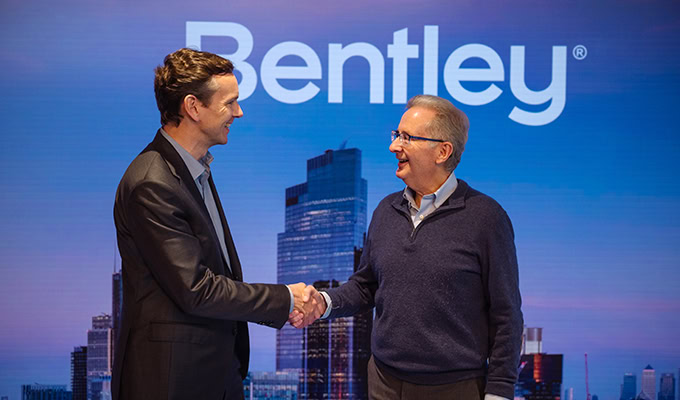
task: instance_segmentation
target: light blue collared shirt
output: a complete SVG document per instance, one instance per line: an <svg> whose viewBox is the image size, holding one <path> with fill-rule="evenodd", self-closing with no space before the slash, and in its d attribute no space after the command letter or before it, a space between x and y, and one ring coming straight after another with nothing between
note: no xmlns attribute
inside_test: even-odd
<svg viewBox="0 0 680 400"><path fill-rule="evenodd" d="M213 161L214 157L208 151L200 161L196 159L176 141L161 128L160 133L168 140L178 153L189 170L190 174L203 198L206 207L209 213L214 228L217 234L220 243L220 247L228 268L231 270L228 252L227 251L223 227L221 221L215 200L212 193L208 180L210 175L210 169L209 164Z"/></svg>
<svg viewBox="0 0 680 400"><path fill-rule="evenodd" d="M444 183L433 193L423 196L420 203L420 207L417 206L415 199L414 192L411 188L407 187L404 190L403 196L409 203L409 209L414 226L414 230L419 225L422 220L433 212L443 204L445 200L451 196L458 186L457 180L454 172L452 171L450 175Z"/></svg>
<svg viewBox="0 0 680 400"><path fill-rule="evenodd" d="M228 252L227 252L223 228L215 200L209 185L208 179L210 175L210 170L209 165L214 158L209 151L200 161L196 160L193 156L162 129L160 129L161 134L168 140L178 153L189 170L190 174L203 198L219 240L221 249L227 264L227 267L231 270ZM289 314L294 310L294 296L292 290L286 286L289 291L290 297L290 301Z"/></svg>

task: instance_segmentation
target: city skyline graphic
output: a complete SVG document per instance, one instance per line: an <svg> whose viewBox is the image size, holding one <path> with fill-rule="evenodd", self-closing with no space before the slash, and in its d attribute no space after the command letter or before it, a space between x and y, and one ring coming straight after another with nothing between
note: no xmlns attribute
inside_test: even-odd
<svg viewBox="0 0 680 400"><path fill-rule="evenodd" d="M301 281L316 285L317 289L329 288L347 280L356 269L367 226L366 206L367 198L367 182L361 175L361 150L354 148L328 151L307 161L307 180L303 183L286 188L285 204L286 208L285 231L278 235L278 263L277 267L278 283L291 284ZM355 399L366 398L366 367L370 353L370 334L373 312L353 317L318 322L302 331L287 325L277 332L277 347L276 366L277 370L297 371L301 377L299 398L315 399L322 398L337 399L346 398Z"/></svg>
<svg viewBox="0 0 680 400"><path fill-rule="evenodd" d="M637 395L641 392L643 368L654 367L657 396L664 372L678 374L680 351L676 333L680 331L680 142L675 119L680 89L680 6L673 0L548 3L496 1L483 5L467 2L350 2L319 5L314 2L231 4L207 1L188 10L183 3L150 1L145 4L35 1L28 3L9 0L0 6L1 112L4 123L0 159L0 397L20 398L22 384L69 385L71 352L86 343L93 316L112 313L111 273L119 266L112 214L115 189L127 165L152 139L160 124L153 93L153 70L169 52L191 44L241 61L236 74L242 86L244 117L234 122L227 145L210 149L216 160L210 166L242 262L245 282L278 282L279 234L286 232L286 190L307 181L306 160L352 148L361 149L361 177L366 180L365 218L367 223L380 199L405 187L395 176L396 158L388 151L390 131L397 128L407 98L426 91L447 98L467 114L471 122L469 140L455 175L499 202L511 218L515 232L525 324L543 328L543 352L563 355L562 392L572 388L575 399L586 399L585 352L588 356L589 391L601 400L619 400L625 373L635 374ZM251 370L276 371L276 330L251 324ZM360 248L362 236L352 234Z"/></svg>
<svg viewBox="0 0 680 400"><path fill-rule="evenodd" d="M366 231L366 196L368 183L361 175L361 150L352 148L326 151L322 154L307 160L307 180L303 183L286 188L285 205L286 211L285 230L278 235L278 283L290 284L301 281L314 284L319 289L334 287L345 281L358 267ZM277 332L276 367L273 371L260 371L252 368L246 383L252 382L268 395L282 391L273 389L285 384L291 387L293 381L299 382L296 391L287 387L281 398L349 398L366 398L365 370L370 352L372 311L356 317L317 322L308 328L299 330L287 325ZM95 396L110 396L110 383L115 332L120 322L122 291L121 273L114 262L114 271L110 278L110 311L92 317L92 327L86 331L86 346L75 345L71 357L69 385L58 383L22 383L21 393L48 393L54 396L66 396L69 388L75 399L76 375L85 383L79 390L83 399L91 399ZM548 354L544 349L542 328L525 328L519 377L516 387L516 399L556 399L564 389L574 391L562 384L564 355ZM639 382L634 371L625 371L618 400L654 400L663 386L666 394L662 400L674 400L669 393L675 394L675 376L673 372L665 372L657 376L649 363L641 372ZM85 360L82 377L76 370L78 352L83 352L81 363Z"/></svg>

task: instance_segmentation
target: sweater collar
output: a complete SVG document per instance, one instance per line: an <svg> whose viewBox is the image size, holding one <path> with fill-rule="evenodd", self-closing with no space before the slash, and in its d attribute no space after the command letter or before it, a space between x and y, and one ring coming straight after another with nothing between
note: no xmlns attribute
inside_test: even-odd
<svg viewBox="0 0 680 400"><path fill-rule="evenodd" d="M428 196L434 196L433 204L435 209L439 208L451 195L458 186L457 179L454 172L452 171L446 180L435 192L430 195L423 196L423 200ZM415 191L407 186L404 190L403 195L409 202L411 207L417 210L421 207L416 207L415 196Z"/></svg>
<svg viewBox="0 0 680 400"><path fill-rule="evenodd" d="M458 184L455 190L441 205L437 210L438 211L461 208L465 208L465 200L468 192L469 186L466 182L461 179L457 179ZM409 210L409 204L407 199L402 194L394 198L391 204L396 209L410 215Z"/></svg>

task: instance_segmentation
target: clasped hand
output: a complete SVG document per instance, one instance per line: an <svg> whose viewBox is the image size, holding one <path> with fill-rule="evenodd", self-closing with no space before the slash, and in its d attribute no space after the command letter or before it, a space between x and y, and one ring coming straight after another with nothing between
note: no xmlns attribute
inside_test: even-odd
<svg viewBox="0 0 680 400"><path fill-rule="evenodd" d="M288 285L292 292L294 297L294 309L289 315L289 323L293 326L298 329L306 327L314 322L322 316L326 310L326 303L324 297L312 286L301 282L293 285Z"/></svg>

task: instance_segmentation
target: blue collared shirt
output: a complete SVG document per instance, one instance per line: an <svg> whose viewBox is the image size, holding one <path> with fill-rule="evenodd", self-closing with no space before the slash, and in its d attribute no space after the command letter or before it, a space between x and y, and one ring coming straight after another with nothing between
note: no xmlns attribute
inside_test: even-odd
<svg viewBox="0 0 680 400"><path fill-rule="evenodd" d="M210 175L210 171L209 164L213 161L214 157L208 151L200 161L196 160L193 156L162 129L160 129L161 133L172 145L181 157L188 169L190 174L203 198L219 240L221 249L228 268L231 269L228 253L226 247L223 228L215 200L209 185L208 179ZM294 296L292 290L286 286L289 291L290 301L289 314L294 310Z"/></svg>
<svg viewBox="0 0 680 400"><path fill-rule="evenodd" d="M209 213L214 228L217 234L220 243L220 247L228 268L231 269L228 252L227 251L223 227L221 221L215 200L209 185L208 179L210 176L210 169L209 164L213 161L214 157L208 151L201 160L197 160L185 149L161 128L161 134L168 140L178 153L189 170L190 174L203 198L206 207Z"/></svg>
<svg viewBox="0 0 680 400"><path fill-rule="evenodd" d="M458 186L457 180L454 172L452 171L450 175L444 183L435 192L422 197L419 208L416 204L414 192L411 188L407 187L404 189L403 196L409 203L409 209L413 223L415 229L423 219L433 212L443 204L445 200L451 196Z"/></svg>

